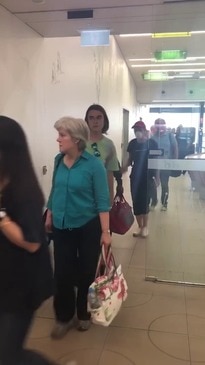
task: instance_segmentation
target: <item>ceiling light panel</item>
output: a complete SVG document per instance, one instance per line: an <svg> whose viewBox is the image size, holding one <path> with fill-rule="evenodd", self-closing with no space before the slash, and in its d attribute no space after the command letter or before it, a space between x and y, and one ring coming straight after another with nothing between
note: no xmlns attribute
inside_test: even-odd
<svg viewBox="0 0 205 365"><path fill-rule="evenodd" d="M174 67L178 66L176 67L183 66L205 66L205 63L179 63L181 64L177 63L163 63L165 64L160 64L160 67L165 67L170 66L168 67L172 66ZM154 67L159 67L159 64L137 64L135 65L131 65L132 68L136 68L151 67L149 66Z"/></svg>
<svg viewBox="0 0 205 365"><path fill-rule="evenodd" d="M153 58L129 58L131 59L127 59L131 62L142 62L146 61L155 62L161 63L159 62L164 62L164 59L163 61L157 60ZM186 62L190 61L194 61L201 60L205 59L205 56L194 56L192 57L187 57L186 59ZM172 61L177 62L181 62L185 61L185 60L180 60L176 59ZM169 59L168 61L170 61Z"/></svg>
<svg viewBox="0 0 205 365"><path fill-rule="evenodd" d="M186 71L193 72L191 71L196 72L200 72L205 71L205 68L200 68L202 69L167 69L163 70L164 73L165 72L181 72ZM153 73L157 72L161 73L162 71L162 70L148 70L147 72Z"/></svg>
<svg viewBox="0 0 205 365"><path fill-rule="evenodd" d="M151 37L152 35L152 33L138 33L136 34L121 34L118 36L123 37Z"/></svg>
<svg viewBox="0 0 205 365"><path fill-rule="evenodd" d="M179 32L159 33L139 33L123 34L119 34L120 37L144 37L161 38L170 38L187 37L191 37L191 35L205 34L205 30L200 30L202 31L197 31Z"/></svg>
<svg viewBox="0 0 205 365"><path fill-rule="evenodd" d="M191 37L191 33L189 32L167 32L165 33L154 33L152 34L152 38L169 38L186 37Z"/></svg>
<svg viewBox="0 0 205 365"><path fill-rule="evenodd" d="M134 59L129 59L130 62L136 62L149 61L153 62L156 60L153 58L132 58Z"/></svg>

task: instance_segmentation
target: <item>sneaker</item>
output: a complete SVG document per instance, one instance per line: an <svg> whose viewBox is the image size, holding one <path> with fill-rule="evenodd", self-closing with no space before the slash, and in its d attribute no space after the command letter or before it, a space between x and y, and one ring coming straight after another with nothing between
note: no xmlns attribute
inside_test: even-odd
<svg viewBox="0 0 205 365"><path fill-rule="evenodd" d="M167 206L166 205L162 205L161 207L161 211L167 211Z"/></svg>
<svg viewBox="0 0 205 365"><path fill-rule="evenodd" d="M72 326L73 322L71 321L67 322L64 322L66 323L60 322L56 322L56 323L51 333L51 338L54 339L60 339L64 337L68 331Z"/></svg>
<svg viewBox="0 0 205 365"><path fill-rule="evenodd" d="M138 231L133 233L133 237L137 237L141 236L142 232L142 229L140 228L138 228Z"/></svg>
<svg viewBox="0 0 205 365"><path fill-rule="evenodd" d="M79 320L78 331L82 331L80 332L87 331L90 327L91 323L90 320Z"/></svg>
<svg viewBox="0 0 205 365"><path fill-rule="evenodd" d="M147 227L143 227L142 230L141 236L144 238L146 238L149 234L148 228Z"/></svg>

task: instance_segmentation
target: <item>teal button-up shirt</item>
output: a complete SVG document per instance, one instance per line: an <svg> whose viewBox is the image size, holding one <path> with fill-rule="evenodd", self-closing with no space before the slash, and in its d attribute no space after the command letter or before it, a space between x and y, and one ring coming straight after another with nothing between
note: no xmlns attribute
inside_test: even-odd
<svg viewBox="0 0 205 365"><path fill-rule="evenodd" d="M97 158L85 151L73 165L70 169L64 164L62 155L57 155L55 159L55 164L52 187L47 206L52 212L54 226L59 229L76 228L82 226L95 217L101 212L108 212L110 209L110 199L106 171L101 161Z"/></svg>

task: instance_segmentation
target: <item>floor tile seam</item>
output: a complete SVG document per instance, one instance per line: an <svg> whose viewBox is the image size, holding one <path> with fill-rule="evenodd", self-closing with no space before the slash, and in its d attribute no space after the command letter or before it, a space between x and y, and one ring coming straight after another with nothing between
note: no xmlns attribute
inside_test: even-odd
<svg viewBox="0 0 205 365"><path fill-rule="evenodd" d="M170 358L171 358L182 361L188 365L189 363L190 365L190 352L189 355L189 360L186 360L182 358L175 356L174 356L163 350L157 345L153 342L150 336L150 332L148 330L148 338L151 344L160 352L166 355ZM184 337L186 336L188 335L184 335Z"/></svg>
<svg viewBox="0 0 205 365"><path fill-rule="evenodd" d="M99 355L100 357L104 350L104 343L103 345L93 346L93 343L92 346L79 346L79 343L76 343L76 346L75 346L70 349L67 348L64 350L63 351L61 347L61 352L62 353L58 354L55 353L53 357L55 357L55 360L60 360L66 356L80 350L81 351L85 350L89 350L93 349L94 350L99 351L100 355ZM26 348L30 349L30 347L28 345ZM41 352L43 349L42 347Z"/></svg>
<svg viewBox="0 0 205 365"><path fill-rule="evenodd" d="M127 266L129 269L130 265L130 264L134 255L136 244L135 244L132 250L131 256Z"/></svg>
<svg viewBox="0 0 205 365"><path fill-rule="evenodd" d="M189 339L192 339L190 340L195 339L204 339L205 342L205 334L203 335L192 335L188 333L189 335ZM205 364L205 361L204 362Z"/></svg>
<svg viewBox="0 0 205 365"><path fill-rule="evenodd" d="M173 331L164 330L156 329L148 329L147 332L150 333L156 333L165 334L174 335L178 335L184 337L188 337L188 333L185 333Z"/></svg>
<svg viewBox="0 0 205 365"><path fill-rule="evenodd" d="M141 306L146 305L154 300L156 297L161 298L167 299L167 297L165 296L152 295L154 294L152 293L136 293L131 291L131 293L143 295L148 297L147 300L141 303L134 304L132 305L127 305L126 307L126 301L125 304L123 306L124 309L137 307ZM177 313L170 312L162 315L164 316L176 314L179 314ZM184 305L184 311L181 311L180 315L186 315L186 309ZM128 289L128 296L129 294L129 287ZM173 297L168 297L170 299ZM182 298L177 298L180 299Z"/></svg>
<svg viewBox="0 0 205 365"><path fill-rule="evenodd" d="M45 320L43 319L48 320L55 320L55 317L47 317L39 315L36 315L35 318L41 319Z"/></svg>
<svg viewBox="0 0 205 365"><path fill-rule="evenodd" d="M112 353L123 356L126 360L128 360L131 365L139 365L134 361L129 358L129 357L118 351L114 351L114 350L108 347L106 348L102 351L106 351L106 350ZM96 365L99 365L99 361L98 364Z"/></svg>
<svg viewBox="0 0 205 365"><path fill-rule="evenodd" d="M129 265L129 269L130 268L138 270L144 270L145 272L145 266L143 266L131 265L133 264Z"/></svg>
<svg viewBox="0 0 205 365"><path fill-rule="evenodd" d="M192 300L197 301L199 301L200 302L205 300L205 294L202 296L191 296L188 294L186 294L187 303L189 301L194 301Z"/></svg>
<svg viewBox="0 0 205 365"><path fill-rule="evenodd" d="M128 330L127 329L134 331L144 332L147 333L151 332L156 333L161 333L165 334L178 335L186 337L188 336L188 333L181 333L174 331L170 331L164 330L166 331L161 330L149 329L149 325L147 328L125 326L119 325L113 325L109 327L112 328Z"/></svg>
<svg viewBox="0 0 205 365"><path fill-rule="evenodd" d="M151 328L154 323L155 325L155 322L162 319L166 319L168 315L169 317L170 315L173 316L173 315L177 316L175 315L179 316L183 316L186 314L184 313L179 312L175 313L177 312L169 314L164 314L157 317L151 320L151 322L150 322L148 327L148 331L152 331L153 329ZM187 329L186 335L188 335L188 329L186 325L186 331ZM164 330L163 332L165 332Z"/></svg>
<svg viewBox="0 0 205 365"><path fill-rule="evenodd" d="M162 297L166 299L168 298L169 299L182 299L180 300L185 299L180 297L184 294L181 294L175 295L164 293L166 294L160 293L155 293L155 291L153 290L149 292L139 291L141 292L130 291L136 294L141 294L146 295L144 294L151 295L154 297Z"/></svg>
<svg viewBox="0 0 205 365"><path fill-rule="evenodd" d="M98 365L100 360L101 354L103 352L103 348L101 352L98 348L92 347L82 346L84 347L80 347L70 350L72 351L68 351L62 355L61 353L59 358L58 356L55 360L58 361L60 361L65 357L68 355L72 355L70 354L74 353L79 350L81 351L94 350L100 351L98 363L95 365Z"/></svg>
<svg viewBox="0 0 205 365"><path fill-rule="evenodd" d="M148 332L148 329L147 328L131 327L119 325L115 325L111 324L110 327L110 328L117 329L129 330L133 331Z"/></svg>
<svg viewBox="0 0 205 365"><path fill-rule="evenodd" d="M153 297L162 297L170 299L172 298L173 300L174 298L184 300L183 296L182 298L183 294L184 293L180 293L176 295L177 294L172 294L174 295L165 293L164 294L162 293L156 293L154 290L153 292Z"/></svg>
<svg viewBox="0 0 205 365"><path fill-rule="evenodd" d="M189 327L188 315L189 316L187 309L188 310L186 293L185 292L185 286L184 288L185 301L186 313L186 323L188 336L187 341L188 339L188 348L190 360L191 364L192 362L191 347L190 342Z"/></svg>
<svg viewBox="0 0 205 365"><path fill-rule="evenodd" d="M100 361L101 361L103 354L104 349L105 351L105 345L107 340L109 336L111 326L109 326L108 329L107 333L105 337L101 352L99 358L98 363L95 365L100 365Z"/></svg>
<svg viewBox="0 0 205 365"><path fill-rule="evenodd" d="M145 267L139 268L135 267L137 266L132 264L130 265L130 269L144 270L145 272Z"/></svg>
<svg viewBox="0 0 205 365"><path fill-rule="evenodd" d="M153 294L153 292L148 292L150 293L146 292L140 291L139 292L134 290L129 290L130 293L143 295L147 295L152 296Z"/></svg>

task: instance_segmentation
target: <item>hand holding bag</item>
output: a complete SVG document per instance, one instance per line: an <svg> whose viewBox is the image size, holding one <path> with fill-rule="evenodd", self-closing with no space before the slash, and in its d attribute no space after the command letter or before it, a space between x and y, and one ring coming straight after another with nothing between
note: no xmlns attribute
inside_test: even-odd
<svg viewBox="0 0 205 365"><path fill-rule="evenodd" d="M88 310L91 314L91 319L94 324L98 324L104 326L108 326L113 320L121 308L122 302L126 300L127 296L127 292L128 288L121 269L121 264L117 268L116 266L113 255L110 247L106 256L105 254L105 250L103 245L96 272L96 278L94 282L90 285L88 293ZM99 277L100 266L103 259L105 266L105 274Z"/></svg>
<svg viewBox="0 0 205 365"><path fill-rule="evenodd" d="M110 213L110 228L111 232L112 232L123 235L124 234L129 230L134 222L134 218L131 207L125 199L123 195L119 196L120 195L116 195L114 199L112 207Z"/></svg>

